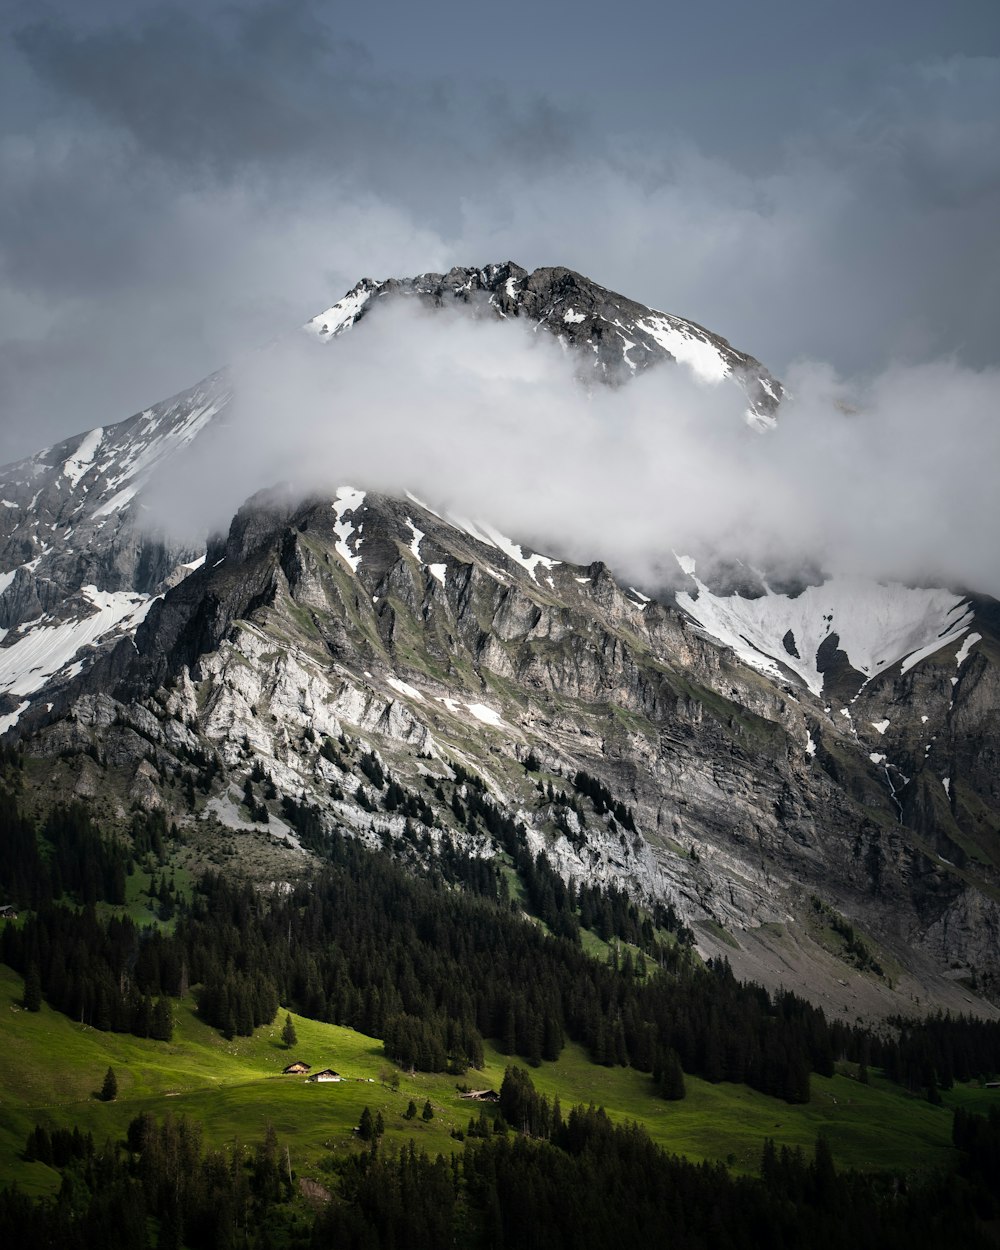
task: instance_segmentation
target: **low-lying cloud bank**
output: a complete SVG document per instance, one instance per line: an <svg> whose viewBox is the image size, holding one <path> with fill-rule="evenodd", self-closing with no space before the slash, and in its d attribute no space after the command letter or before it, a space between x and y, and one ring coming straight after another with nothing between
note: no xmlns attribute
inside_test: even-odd
<svg viewBox="0 0 1000 1250"><path fill-rule="evenodd" d="M789 392L776 429L760 434L745 425L745 399L736 385L704 386L682 366L658 366L618 387L579 382L580 359L524 324L476 319L401 302L363 320L350 333L325 346L297 336L246 362L236 373L236 399L230 418L157 485L151 497L153 523L176 530L179 516L195 531L224 528L238 505L255 491L285 480L304 493L329 491L345 482L388 493L412 492L439 510L485 519L542 552L584 562L601 559L632 581L651 587L677 574L671 551L735 557L787 574L809 568L955 586L1000 595L1000 503L994 480L1000 457L1000 370L971 370L951 361L888 368L872 380L850 386L823 363L802 362L783 378Z"/></svg>

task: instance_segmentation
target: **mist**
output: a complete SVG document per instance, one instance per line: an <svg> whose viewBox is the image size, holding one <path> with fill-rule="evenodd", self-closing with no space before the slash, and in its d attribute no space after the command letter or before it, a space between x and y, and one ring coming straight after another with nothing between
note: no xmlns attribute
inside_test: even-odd
<svg viewBox="0 0 1000 1250"><path fill-rule="evenodd" d="M892 367L851 383L822 361L800 361L784 377L788 392L775 429L761 433L746 425L743 391L733 383L704 386L682 366L658 365L616 387L585 379L579 356L518 321L497 322L399 300L370 314L347 334L325 346L299 335L247 360L234 372L235 401L224 422L152 489L150 524L174 529L184 516L187 535L225 529L237 507L257 490L284 482L301 495L330 493L342 483L399 496L408 490L438 511L487 521L534 550L584 564L603 559L622 578L651 589L677 578L672 552L696 555L703 563L720 554L789 576L805 568L1000 594L1000 505L993 478L1000 459L1000 371L971 369L951 360Z"/></svg>

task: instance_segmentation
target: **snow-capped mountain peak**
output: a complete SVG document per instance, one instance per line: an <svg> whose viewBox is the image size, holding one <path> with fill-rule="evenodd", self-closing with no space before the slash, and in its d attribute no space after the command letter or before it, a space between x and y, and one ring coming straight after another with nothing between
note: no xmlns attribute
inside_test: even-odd
<svg viewBox="0 0 1000 1250"><path fill-rule="evenodd" d="M345 297L307 323L306 330L321 339L332 340L348 330L386 299L413 297L434 308L450 304L484 310L501 319L522 318L536 323L580 351L581 359L604 380L620 380L664 361L679 362L702 384L736 383L747 394L747 422L761 430L772 426L784 390L756 359L735 349L726 340L689 320L645 307L595 283L572 270L559 267L538 268L531 273L510 261L481 268L454 268L445 274L427 273L411 279L376 281L364 278Z"/></svg>

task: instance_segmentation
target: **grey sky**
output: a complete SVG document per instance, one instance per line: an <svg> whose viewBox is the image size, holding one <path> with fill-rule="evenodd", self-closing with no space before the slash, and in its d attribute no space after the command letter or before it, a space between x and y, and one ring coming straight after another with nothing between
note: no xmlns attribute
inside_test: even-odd
<svg viewBox="0 0 1000 1250"><path fill-rule="evenodd" d="M512 258L526 266L565 263L630 296L705 323L782 373L802 357L829 361L841 374L876 374L889 364L952 357L974 369L996 362L1000 301L1000 13L994 0L826 2L717 0L696 5L573 2L309 4L299 0L230 6L99 0L86 4L9 4L4 7L0 89L0 461L82 428L122 418L276 335L338 298L356 279Z"/></svg>

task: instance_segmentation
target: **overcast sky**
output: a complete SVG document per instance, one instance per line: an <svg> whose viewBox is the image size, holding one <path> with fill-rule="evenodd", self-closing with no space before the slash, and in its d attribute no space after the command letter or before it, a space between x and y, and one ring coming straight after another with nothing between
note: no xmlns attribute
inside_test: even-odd
<svg viewBox="0 0 1000 1250"><path fill-rule="evenodd" d="M356 280L511 259L527 266L566 264L638 300L704 323L784 376L801 360L824 361L843 377L863 377L935 361L976 371L997 363L1000 299L1000 9L995 0L704 0L699 4L625 0L614 6L589 0L311 3L306 0L221 5L123 0L8 3L0 22L0 460L8 460L75 431L121 419L287 330L340 297Z"/></svg>

